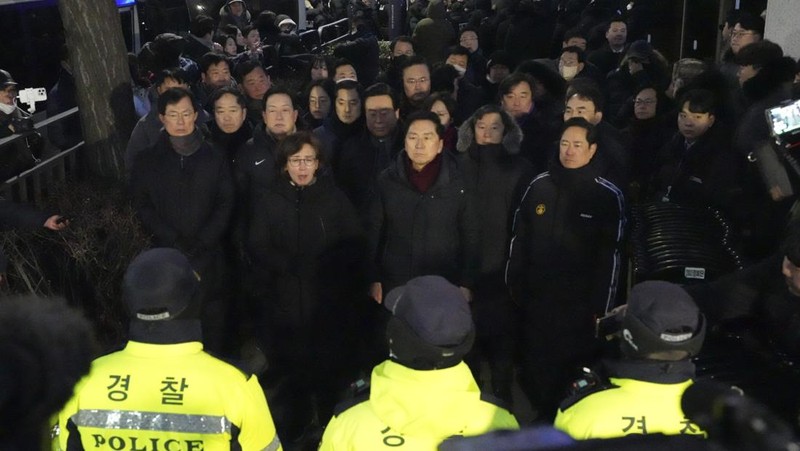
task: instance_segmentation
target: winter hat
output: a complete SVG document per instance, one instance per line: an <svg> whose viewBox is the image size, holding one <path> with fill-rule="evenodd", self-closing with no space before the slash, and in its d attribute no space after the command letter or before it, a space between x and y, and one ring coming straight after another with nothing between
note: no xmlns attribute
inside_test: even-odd
<svg viewBox="0 0 800 451"><path fill-rule="evenodd" d="M186 311L197 311L197 308L189 308L193 302L197 302L200 280L199 275L194 271L187 258L178 249L166 248L154 248L139 254L129 265L123 279L123 297L134 320L149 321L165 321L174 319Z"/></svg>
<svg viewBox="0 0 800 451"><path fill-rule="evenodd" d="M281 14L276 17L275 22L276 26L280 28L283 24L284 25L288 24L293 26L296 27L296 22L291 19L288 15L284 14Z"/></svg>
<svg viewBox="0 0 800 451"><path fill-rule="evenodd" d="M637 40L631 44L626 53L625 57L625 61L632 59L637 60L640 62L647 63L652 61L653 54L654 54L652 46L645 40Z"/></svg>
<svg viewBox="0 0 800 451"><path fill-rule="evenodd" d="M393 315L387 326L387 336L392 358L405 366L421 370L426 370L451 367L459 363L472 346L475 334L469 305L460 289L440 276L421 276L411 280L405 285L391 290L382 303Z"/></svg>
<svg viewBox="0 0 800 451"><path fill-rule="evenodd" d="M669 351L686 351L689 357L696 355L702 346L706 328L705 319L689 294L679 285L662 281L645 281L633 287L622 321L621 347L623 354L630 358L645 358L654 353Z"/></svg>
<svg viewBox="0 0 800 451"><path fill-rule="evenodd" d="M10 73L8 71L0 69L0 87L4 88L8 86L16 86L17 84L14 80Z"/></svg>

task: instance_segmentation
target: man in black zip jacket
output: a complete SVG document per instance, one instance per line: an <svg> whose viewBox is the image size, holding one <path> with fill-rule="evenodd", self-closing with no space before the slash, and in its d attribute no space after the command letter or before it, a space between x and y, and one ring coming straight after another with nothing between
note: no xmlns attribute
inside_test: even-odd
<svg viewBox="0 0 800 451"><path fill-rule="evenodd" d="M560 142L559 157L550 162L550 170L539 175L528 185L514 219L510 255L506 271L506 282L514 299L522 308L522 386L543 421L551 419L568 383L574 376L572 370L593 361L598 357L593 335L594 317L601 317L614 306L620 265L620 250L625 221L623 196L619 188L603 177L607 163L598 147L596 128L583 118L572 118L565 123Z"/></svg>
<svg viewBox="0 0 800 451"><path fill-rule="evenodd" d="M224 259L221 240L227 231L234 200L234 188L227 156L205 141L202 134L195 126L198 113L191 92L183 88L171 88L159 96L159 117L164 126L164 130L153 148L134 160L131 176L131 189L133 205L146 231L151 234L153 246L177 248L188 256L196 272L201 276L202 318L206 347L220 353L224 348L224 333L227 305L221 293L224 280Z"/></svg>

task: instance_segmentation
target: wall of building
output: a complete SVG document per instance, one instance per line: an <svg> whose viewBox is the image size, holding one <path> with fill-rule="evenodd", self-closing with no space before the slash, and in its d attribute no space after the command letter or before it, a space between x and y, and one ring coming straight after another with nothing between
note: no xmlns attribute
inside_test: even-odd
<svg viewBox="0 0 800 451"><path fill-rule="evenodd" d="M767 8L767 12L765 34L766 38L782 46L786 55L796 58L800 57L800 22L797 21L800 16L800 1L796 0L769 0Z"/></svg>

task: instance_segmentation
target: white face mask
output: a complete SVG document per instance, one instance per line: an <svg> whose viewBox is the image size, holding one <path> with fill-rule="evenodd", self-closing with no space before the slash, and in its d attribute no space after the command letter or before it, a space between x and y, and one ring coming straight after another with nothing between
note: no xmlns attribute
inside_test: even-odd
<svg viewBox="0 0 800 451"><path fill-rule="evenodd" d="M460 77L463 77L466 71L466 67L464 67L457 65L452 65L457 71Z"/></svg>
<svg viewBox="0 0 800 451"><path fill-rule="evenodd" d="M7 115L11 115L16 109L16 105L14 104L11 105L3 103L0 103L0 112L1 112Z"/></svg>
<svg viewBox="0 0 800 451"><path fill-rule="evenodd" d="M560 68L560 72L563 78L568 81L572 80L577 75L578 71L578 67L576 66L563 66Z"/></svg>

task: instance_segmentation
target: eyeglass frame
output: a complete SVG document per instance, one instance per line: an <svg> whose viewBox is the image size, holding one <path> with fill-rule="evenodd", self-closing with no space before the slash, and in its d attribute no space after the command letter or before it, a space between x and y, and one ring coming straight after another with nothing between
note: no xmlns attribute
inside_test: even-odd
<svg viewBox="0 0 800 451"><path fill-rule="evenodd" d="M751 30L743 30L739 31L731 31L731 39L737 38L743 36L756 34L756 32Z"/></svg>
<svg viewBox="0 0 800 451"><path fill-rule="evenodd" d="M314 163L318 161L318 157L308 157L306 158L291 158L287 159L287 165L295 168L299 168L302 164L302 166L309 167L313 165Z"/></svg>

